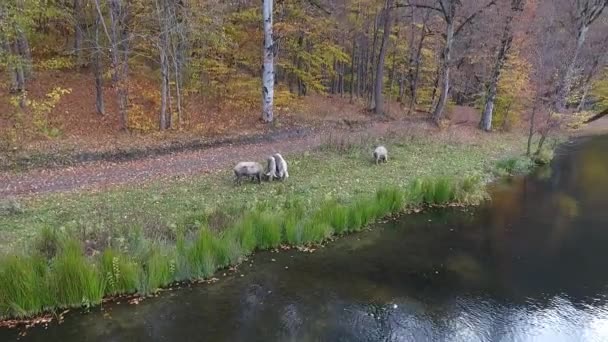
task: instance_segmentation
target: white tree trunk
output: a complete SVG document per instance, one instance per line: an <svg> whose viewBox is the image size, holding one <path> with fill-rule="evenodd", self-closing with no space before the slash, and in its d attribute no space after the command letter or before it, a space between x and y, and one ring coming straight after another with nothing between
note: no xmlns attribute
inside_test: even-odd
<svg viewBox="0 0 608 342"><path fill-rule="evenodd" d="M263 121L268 123L273 121L273 108L274 86L274 78L275 74L274 69L274 44L272 34L272 26L273 0L263 0L263 18L264 38L263 61L262 88L263 111L262 116Z"/></svg>

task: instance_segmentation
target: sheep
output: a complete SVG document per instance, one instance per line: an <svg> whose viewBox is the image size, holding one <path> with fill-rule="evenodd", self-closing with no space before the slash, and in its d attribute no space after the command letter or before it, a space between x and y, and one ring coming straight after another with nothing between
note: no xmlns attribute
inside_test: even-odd
<svg viewBox="0 0 608 342"><path fill-rule="evenodd" d="M277 153L273 155L276 165L276 175L278 179L283 180L288 178L289 176L287 167L287 163L283 157L278 153Z"/></svg>
<svg viewBox="0 0 608 342"><path fill-rule="evenodd" d="M379 161L383 161L385 164L388 160L388 153L387 149L383 146L378 146L374 149L373 154L373 156L375 160L376 165L378 165Z"/></svg>
<svg viewBox="0 0 608 342"><path fill-rule="evenodd" d="M277 164L273 156L269 156L267 159L267 170L264 176L267 180L271 181L274 179L278 178L277 173Z"/></svg>
<svg viewBox="0 0 608 342"><path fill-rule="evenodd" d="M240 162L234 167L234 171L236 178L235 180L237 184L241 185L241 177L251 177L252 180L257 180L260 184L263 172L263 168L260 163L254 162Z"/></svg>

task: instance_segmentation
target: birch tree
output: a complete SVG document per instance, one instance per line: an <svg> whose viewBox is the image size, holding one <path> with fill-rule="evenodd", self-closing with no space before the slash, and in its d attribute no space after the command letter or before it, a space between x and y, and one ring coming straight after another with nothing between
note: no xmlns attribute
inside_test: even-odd
<svg viewBox="0 0 608 342"><path fill-rule="evenodd" d="M272 31L273 19L272 21L273 9L273 0L263 0L263 10L262 8L263 20L264 39L263 48L263 59L262 82L262 97L263 105L262 118L264 122L268 123L272 122L274 118L273 113L274 83L275 83L274 78L275 74L274 69L274 45Z"/></svg>

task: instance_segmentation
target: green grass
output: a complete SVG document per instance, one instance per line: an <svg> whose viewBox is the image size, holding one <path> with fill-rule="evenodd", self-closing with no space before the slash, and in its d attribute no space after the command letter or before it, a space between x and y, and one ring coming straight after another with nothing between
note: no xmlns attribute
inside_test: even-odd
<svg viewBox="0 0 608 342"><path fill-rule="evenodd" d="M148 294L153 293L159 289L168 285L175 280L176 264L175 260L172 255L162 254L161 250L157 247L153 247L146 255L139 269L137 292L143 294Z"/></svg>
<svg viewBox="0 0 608 342"><path fill-rule="evenodd" d="M47 287L46 279L48 268L44 259L37 256L30 257L20 256L8 256L0 261L0 317L25 317L38 312L54 304Z"/></svg>
<svg viewBox="0 0 608 342"><path fill-rule="evenodd" d="M376 166L371 162L367 147L350 143L298 156L289 156L291 178L287 181L234 187L228 172L188 180L154 184L138 188L126 188L93 194L51 195L26 202L24 213L0 216L0 244L6 255L19 248L32 256L7 256L0 260L0 317L21 317L52 308L95 305L105 296L132 293L148 294L175 281L210 277L220 268L236 264L255 250L275 249L283 243L291 245L319 244L337 235L358 231L381 218L409 207L452 203L477 204L486 197L484 179L495 169L495 160L514 153L512 136L491 135L494 140L474 145L444 143L428 140L417 140L385 142L391 155L390 163ZM95 255L85 255L84 250L99 252ZM476 176L460 177L464 174Z"/></svg>
<svg viewBox="0 0 608 342"><path fill-rule="evenodd" d="M104 278L106 287L105 293L111 295L126 293L132 293L136 291L138 287L138 275L137 265L127 256L119 253L112 249L106 249L102 254L100 262L100 268L101 274Z"/></svg>
<svg viewBox="0 0 608 342"><path fill-rule="evenodd" d="M501 160L496 163L495 172L500 176L508 176L516 175L525 174L531 171L535 164L533 160L526 156L522 155L522 156L509 157Z"/></svg>
<svg viewBox="0 0 608 342"><path fill-rule="evenodd" d="M100 303L103 296L106 284L100 273L94 265L86 258L77 242L72 240L67 242L57 256L53 259L49 268L47 276L49 283L49 289L53 295L53 305L61 307L89 306Z"/></svg>

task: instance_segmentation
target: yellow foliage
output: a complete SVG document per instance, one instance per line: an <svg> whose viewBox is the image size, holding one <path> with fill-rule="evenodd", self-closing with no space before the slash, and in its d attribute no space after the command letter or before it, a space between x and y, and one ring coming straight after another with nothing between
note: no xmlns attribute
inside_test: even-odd
<svg viewBox="0 0 608 342"><path fill-rule="evenodd" d="M53 127L49 121L49 115L64 95L71 93L71 89L67 88L55 87L42 99L29 99L26 92L20 96L11 97L11 103L15 108L19 108L21 105L31 113L32 122L37 131L48 137L58 137L61 133L58 127Z"/></svg>
<svg viewBox="0 0 608 342"><path fill-rule="evenodd" d="M58 56L52 58L40 61L35 64L35 67L40 70L57 70L70 69L75 66L75 62L73 57L65 56Z"/></svg>
<svg viewBox="0 0 608 342"><path fill-rule="evenodd" d="M597 101L596 105L597 111L601 111L608 108L608 66L603 71L601 77L596 81L594 83L591 90L591 96Z"/></svg>
<svg viewBox="0 0 608 342"><path fill-rule="evenodd" d="M529 76L531 68L530 64L520 56L519 51L514 47L509 53L497 85L497 93L494 105L494 110L492 120L492 126L497 129L503 129L508 130L520 122L522 114L526 108L531 92L531 86ZM485 105L485 94L477 100L476 107L481 110Z"/></svg>

